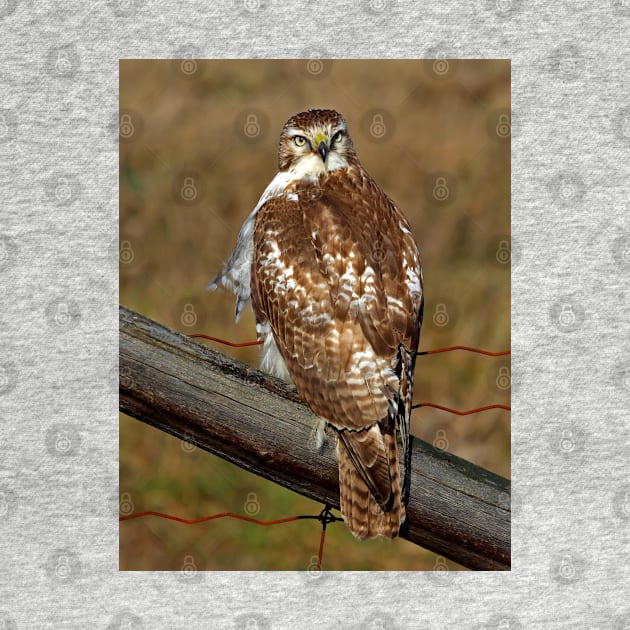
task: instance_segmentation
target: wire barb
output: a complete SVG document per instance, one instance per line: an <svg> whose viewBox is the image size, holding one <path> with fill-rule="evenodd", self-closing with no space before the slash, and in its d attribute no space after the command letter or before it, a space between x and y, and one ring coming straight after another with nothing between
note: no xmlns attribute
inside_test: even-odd
<svg viewBox="0 0 630 630"><path fill-rule="evenodd" d="M312 515L298 516L297 519L317 519L322 525L322 531L320 539L320 543L318 553L318 561L316 567L316 571L321 571L326 530L326 526L330 523L343 521L343 518L335 516L332 512L332 507L326 503L320 514L316 516Z"/></svg>
<svg viewBox="0 0 630 630"><path fill-rule="evenodd" d="M302 515L295 518L300 519L312 519L317 520L321 523L324 530L326 529L327 524L334 522L343 521L343 518L335 516L332 512L332 508L329 504L325 504L325 505L321 512L317 515Z"/></svg>

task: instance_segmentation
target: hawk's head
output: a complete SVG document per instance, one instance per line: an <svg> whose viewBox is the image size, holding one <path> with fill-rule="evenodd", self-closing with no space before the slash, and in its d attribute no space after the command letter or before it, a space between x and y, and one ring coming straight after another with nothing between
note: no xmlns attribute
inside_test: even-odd
<svg viewBox="0 0 630 630"><path fill-rule="evenodd" d="M281 134L279 148L279 170L290 171L306 176L315 177L322 173L346 167L357 159L352 142L348 134L346 123L342 116L334 110L315 110L300 113L290 118L285 124Z"/></svg>

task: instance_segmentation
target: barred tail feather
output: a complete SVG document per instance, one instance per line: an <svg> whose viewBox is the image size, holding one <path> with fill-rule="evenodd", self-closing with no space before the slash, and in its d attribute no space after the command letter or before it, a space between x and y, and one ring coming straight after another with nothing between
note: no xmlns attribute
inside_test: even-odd
<svg viewBox="0 0 630 630"><path fill-rule="evenodd" d="M337 442L339 469L341 513L351 533L358 539L365 539L379 537L394 538L398 535L401 525L405 519L405 509L401 495L401 482L395 434L381 436L379 431L379 436L384 453L382 465L389 468L391 493L385 505L377 500L355 465L351 455L341 438Z"/></svg>

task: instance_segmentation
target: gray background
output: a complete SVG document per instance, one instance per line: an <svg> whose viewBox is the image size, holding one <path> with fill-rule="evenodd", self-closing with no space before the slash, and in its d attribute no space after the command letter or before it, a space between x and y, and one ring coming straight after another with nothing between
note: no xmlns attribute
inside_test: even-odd
<svg viewBox="0 0 630 630"><path fill-rule="evenodd" d="M0 5L3 50L0 115L0 180L3 192L0 229L0 276L2 283L0 382L0 533L1 558L0 619L5 628L301 627L422 628L625 628L630 622L630 609L623 594L629 587L630 482L628 478L630 370L626 324L629 313L630 229L627 221L630 131L628 31L630 6L622 2L524 5L506 0L475 3L458 13L439 3L358 2L309 4L243 0L191 7L149 2L34 4L3 0ZM305 573L118 573L117 406L117 130L119 57L178 57L187 45L204 57L297 57L309 54L334 57L510 57L513 61L513 373L519 384L513 395L513 571L506 573Z"/></svg>

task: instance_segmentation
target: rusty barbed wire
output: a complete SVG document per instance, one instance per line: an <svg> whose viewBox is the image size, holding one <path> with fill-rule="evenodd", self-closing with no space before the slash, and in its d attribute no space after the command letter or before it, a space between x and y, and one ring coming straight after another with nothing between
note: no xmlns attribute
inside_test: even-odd
<svg viewBox="0 0 630 630"><path fill-rule="evenodd" d="M122 516L119 516L119 522L123 522L145 517L150 516L174 521L182 524L193 525L223 518L231 518L251 523L262 526L270 526L303 520L318 520L322 525L322 529L318 551L318 560L316 566L316 571L321 571L326 530L328 523L343 521L343 519L332 514L332 509L330 505L325 504L321 512L317 515L301 515L266 521L231 512L225 512L194 519L188 519L161 512L153 511L144 511Z"/></svg>

